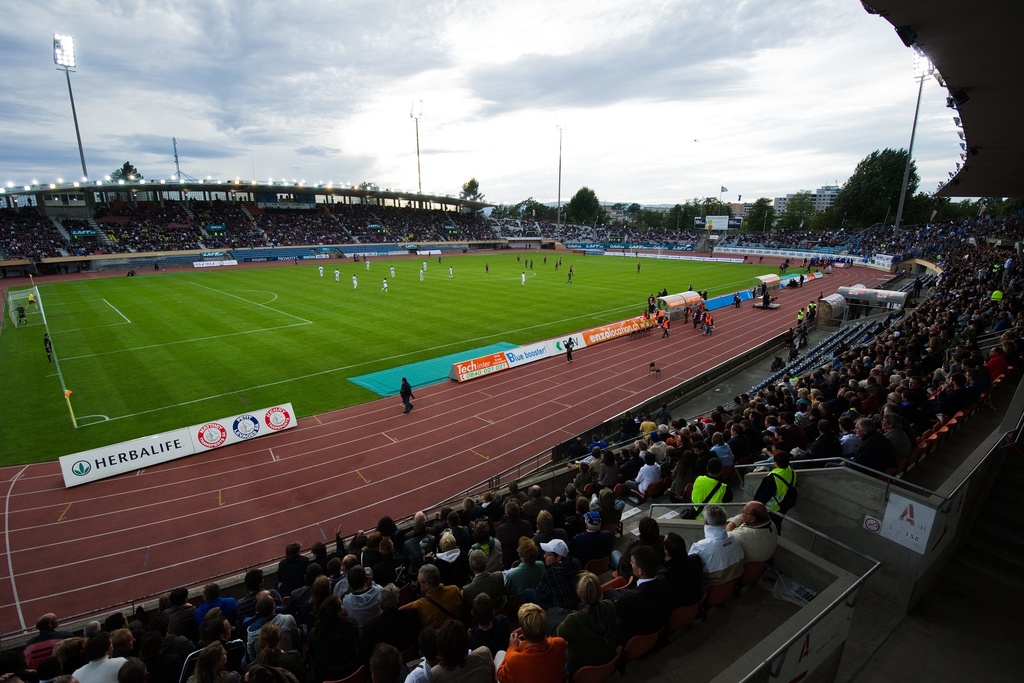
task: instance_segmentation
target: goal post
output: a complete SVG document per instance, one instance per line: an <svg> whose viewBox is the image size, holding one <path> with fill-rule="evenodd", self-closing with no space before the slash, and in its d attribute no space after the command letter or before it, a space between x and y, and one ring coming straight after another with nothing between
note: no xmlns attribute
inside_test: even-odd
<svg viewBox="0 0 1024 683"><path fill-rule="evenodd" d="M20 307L24 309L26 316L26 321L31 320L31 317L37 315L41 317L41 303L38 291L35 286L18 289L7 289L7 297L6 306L10 319L15 327L19 326L19 315L18 308Z"/></svg>

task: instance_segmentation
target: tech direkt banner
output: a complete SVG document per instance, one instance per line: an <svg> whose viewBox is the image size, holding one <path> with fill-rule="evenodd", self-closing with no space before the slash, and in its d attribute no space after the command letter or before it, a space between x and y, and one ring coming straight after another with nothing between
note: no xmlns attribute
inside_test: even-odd
<svg viewBox="0 0 1024 683"><path fill-rule="evenodd" d="M292 428L298 423L290 402L265 409L261 409L100 448L60 457L59 462L65 485L68 488L166 462Z"/></svg>

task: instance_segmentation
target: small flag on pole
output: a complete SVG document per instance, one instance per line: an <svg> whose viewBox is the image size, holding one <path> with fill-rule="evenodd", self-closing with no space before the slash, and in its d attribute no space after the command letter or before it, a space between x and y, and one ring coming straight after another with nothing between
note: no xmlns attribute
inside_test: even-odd
<svg viewBox="0 0 1024 683"><path fill-rule="evenodd" d="M72 390L69 389L65 391L65 398L69 398L72 393L73 393Z"/></svg>
<svg viewBox="0 0 1024 683"><path fill-rule="evenodd" d="M721 192L727 192L728 190L725 186L721 186Z"/></svg>

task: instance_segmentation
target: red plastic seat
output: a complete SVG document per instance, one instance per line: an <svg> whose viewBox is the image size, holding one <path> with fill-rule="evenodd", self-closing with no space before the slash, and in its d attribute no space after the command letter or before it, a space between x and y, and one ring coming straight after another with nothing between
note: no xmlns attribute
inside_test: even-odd
<svg viewBox="0 0 1024 683"><path fill-rule="evenodd" d="M334 681L326 681L323 683L368 683L368 668L364 663L352 674L345 678Z"/></svg>
<svg viewBox="0 0 1024 683"><path fill-rule="evenodd" d="M616 669L619 659L622 655L622 646L616 648L614 657L608 663L601 665L587 666L581 667L577 670L572 679L573 683L603 683L609 679Z"/></svg>
<svg viewBox="0 0 1024 683"><path fill-rule="evenodd" d="M605 556L607 557L590 560L586 565L585 570L593 573L599 576L610 568L611 564L610 556Z"/></svg>
<svg viewBox="0 0 1024 683"><path fill-rule="evenodd" d="M651 634L633 636L626 642L623 653L626 662L634 661L644 656L654 649L664 629L660 629L656 632Z"/></svg>
<svg viewBox="0 0 1024 683"><path fill-rule="evenodd" d="M601 588L602 594L608 590L613 590L623 588L630 584L634 577L627 578L619 576L615 576L615 577L603 584Z"/></svg>
<svg viewBox="0 0 1024 683"><path fill-rule="evenodd" d="M691 605L681 605L674 608L670 615L667 629L671 632L674 632L686 627L695 620L700 613L704 598L702 596L701 600Z"/></svg>
<svg viewBox="0 0 1024 683"><path fill-rule="evenodd" d="M767 561L758 561L756 562L748 562L744 564L742 573L738 580L738 588L753 584L759 580L766 570L768 563Z"/></svg>
<svg viewBox="0 0 1024 683"><path fill-rule="evenodd" d="M705 618L709 610L714 607L722 605L727 602L734 593L739 580L734 580L729 582L721 584L714 584L706 588L705 593L705 598L702 609L702 613Z"/></svg>
<svg viewBox="0 0 1024 683"><path fill-rule="evenodd" d="M655 482L649 485L646 492L643 496L646 501L657 497L663 494L665 490L665 481L658 481L660 482Z"/></svg>

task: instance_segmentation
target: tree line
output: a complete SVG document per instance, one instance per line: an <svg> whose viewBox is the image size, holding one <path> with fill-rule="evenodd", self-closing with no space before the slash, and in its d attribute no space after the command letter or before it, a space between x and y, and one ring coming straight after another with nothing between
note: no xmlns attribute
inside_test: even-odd
<svg viewBox="0 0 1024 683"><path fill-rule="evenodd" d="M849 179L841 188L834 204L824 211L816 211L812 192L799 192L789 197L784 211L776 212L772 198L758 198L746 212L742 228L744 232L855 229L895 223L908 155L907 149L886 149L872 152L858 163ZM920 180L915 163L911 161L901 225L913 225L975 217L982 213L988 216L1016 215L1024 210L1024 199L993 197L955 201L918 191ZM531 197L514 204L499 204L492 210L491 217L553 221L591 225L611 223L593 188L582 187L563 206L559 217L557 208L540 202ZM624 214L618 222L636 228L656 228L670 230L693 229L694 218L712 215L731 215L730 206L714 197L693 199L664 210L645 209L638 204L614 204L612 208ZM479 187L474 177L473 189L478 192Z"/></svg>

